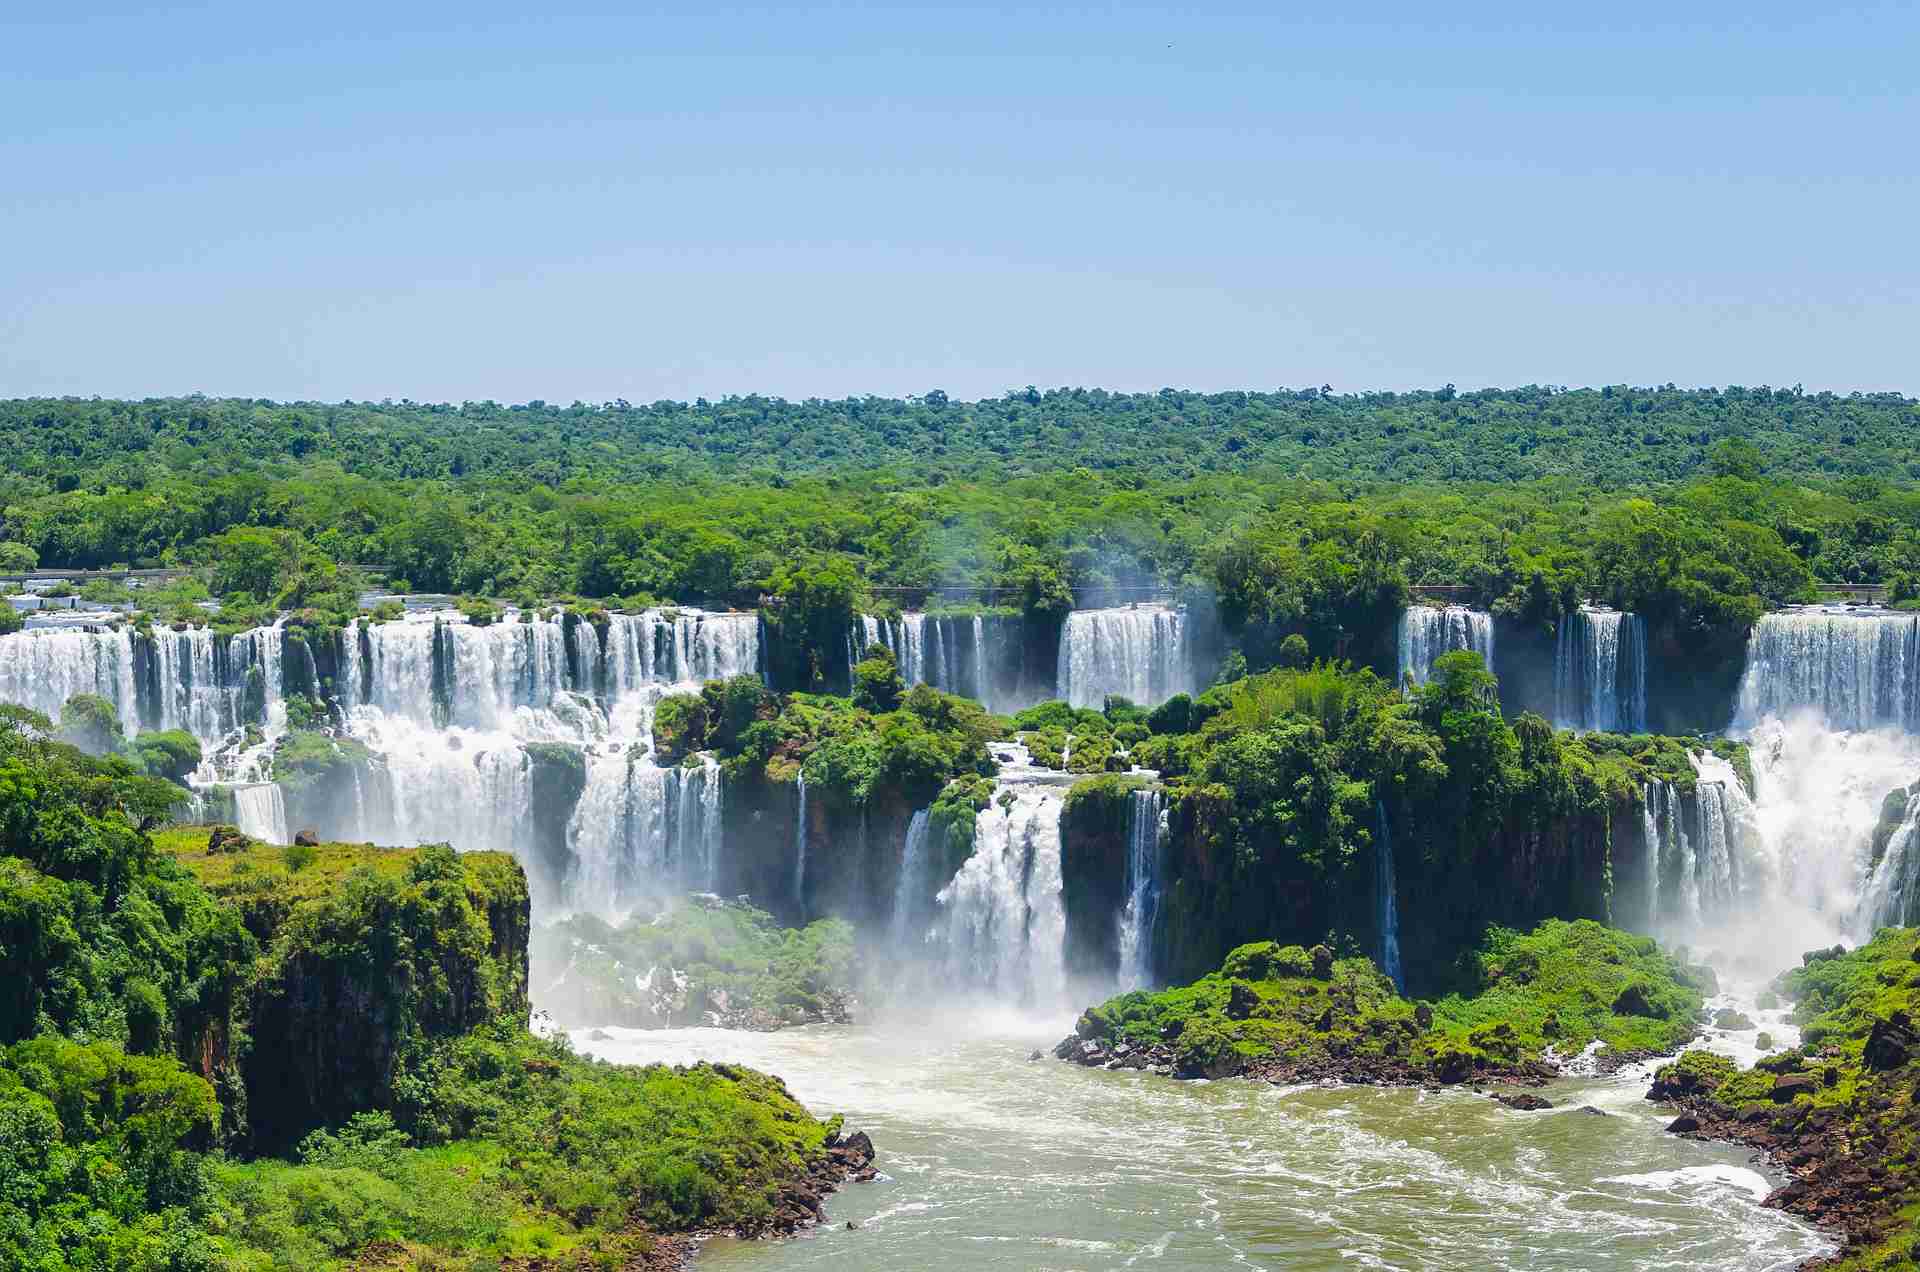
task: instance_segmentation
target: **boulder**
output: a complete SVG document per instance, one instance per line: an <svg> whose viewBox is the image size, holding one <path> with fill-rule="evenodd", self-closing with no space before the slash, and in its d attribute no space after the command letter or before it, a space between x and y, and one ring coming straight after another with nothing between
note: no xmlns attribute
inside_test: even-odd
<svg viewBox="0 0 1920 1272"><path fill-rule="evenodd" d="M206 850L210 854L245 852L253 843L250 838L233 826L222 825L212 828Z"/></svg>
<svg viewBox="0 0 1920 1272"><path fill-rule="evenodd" d="M1813 1094L1818 1088L1819 1082L1812 1074L1789 1073L1776 1077L1772 1090L1772 1099L1778 1102L1787 1102L1801 1094Z"/></svg>
<svg viewBox="0 0 1920 1272"><path fill-rule="evenodd" d="M1235 980L1231 986L1228 1001L1225 1008L1225 1014L1229 1019L1238 1020L1248 1019L1259 1005L1260 1000L1258 995L1251 985L1244 981Z"/></svg>
<svg viewBox="0 0 1920 1272"><path fill-rule="evenodd" d="M1666 1129L1669 1133L1684 1134L1698 1131L1700 1123L1692 1114L1682 1114L1671 1122Z"/></svg>
<svg viewBox="0 0 1920 1272"><path fill-rule="evenodd" d="M293 843L298 846L317 847L321 842L316 832L311 829L304 829L294 834Z"/></svg>
<svg viewBox="0 0 1920 1272"><path fill-rule="evenodd" d="M1423 1032L1431 1030L1433 1019L1433 1012L1429 1003L1421 1002L1415 1006L1414 1020L1418 1029Z"/></svg>
<svg viewBox="0 0 1920 1272"><path fill-rule="evenodd" d="M1712 1022L1714 1028L1727 1031L1742 1031L1755 1028L1752 1019L1735 1009L1725 1007L1714 1014Z"/></svg>
<svg viewBox="0 0 1920 1272"><path fill-rule="evenodd" d="M1312 963L1312 974L1314 978L1322 981L1331 979L1334 956L1332 951L1325 945L1316 945L1310 952Z"/></svg>
<svg viewBox="0 0 1920 1272"><path fill-rule="evenodd" d="M1636 983L1629 985L1621 991L1612 1004L1611 1009L1614 1014L1650 1018L1659 1015L1647 997L1645 987Z"/></svg>
<svg viewBox="0 0 1920 1272"><path fill-rule="evenodd" d="M1920 1047L1920 1039L1905 1012L1897 1011L1887 1018L1875 1020L1863 1052L1863 1060L1868 1068L1878 1071L1892 1070L1906 1065Z"/></svg>
<svg viewBox="0 0 1920 1272"><path fill-rule="evenodd" d="M1493 1098L1499 1103L1507 1107L1522 1111L1536 1111L1550 1109L1554 1107L1550 1101L1543 1097L1529 1092L1497 1094Z"/></svg>

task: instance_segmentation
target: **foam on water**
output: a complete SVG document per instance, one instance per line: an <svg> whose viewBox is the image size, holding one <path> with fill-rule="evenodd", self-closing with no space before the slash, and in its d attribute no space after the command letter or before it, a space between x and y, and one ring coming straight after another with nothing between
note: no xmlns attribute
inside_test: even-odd
<svg viewBox="0 0 1920 1272"><path fill-rule="evenodd" d="M624 1062L724 1060L777 1071L811 1108L840 1111L875 1138L886 1182L843 1189L828 1202L830 1224L805 1241L764 1244L714 1241L701 1256L708 1269L988 1269L1084 1272L1130 1265L1188 1269L1380 1267L1441 1269L1789 1268L1832 1247L1820 1233L1757 1203L1765 1178L1745 1165L1745 1151L1664 1136L1662 1111L1644 1100L1645 1075L1590 1080L1549 1091L1555 1102L1601 1104L1613 1116L1515 1114L1474 1093L1175 1082L1140 1072L1106 1072L1021 1057L1068 1031L1071 1017L982 1019L953 1013L845 1030L822 1026L762 1036L709 1030L579 1032L581 1049Z"/></svg>

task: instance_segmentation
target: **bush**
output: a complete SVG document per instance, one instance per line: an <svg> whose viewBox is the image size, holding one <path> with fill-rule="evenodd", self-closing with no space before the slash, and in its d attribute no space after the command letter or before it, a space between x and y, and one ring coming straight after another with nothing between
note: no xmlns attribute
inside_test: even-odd
<svg viewBox="0 0 1920 1272"><path fill-rule="evenodd" d="M655 706L652 735L656 762L663 766L668 766L705 747L707 742L708 717L706 701L702 695L694 693L681 693L665 696Z"/></svg>
<svg viewBox="0 0 1920 1272"><path fill-rule="evenodd" d="M130 749L149 775L181 783L198 767L202 760L202 752L198 740L184 730L170 730L138 735Z"/></svg>

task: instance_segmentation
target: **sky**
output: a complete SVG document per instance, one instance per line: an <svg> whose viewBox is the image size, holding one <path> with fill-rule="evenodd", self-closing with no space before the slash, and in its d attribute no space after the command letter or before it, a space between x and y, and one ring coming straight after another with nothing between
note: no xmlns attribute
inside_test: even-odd
<svg viewBox="0 0 1920 1272"><path fill-rule="evenodd" d="M646 401L759 393L794 398L943 391L971 399L1025 386L1386 389L1533 384L1800 385L1840 391L1920 390L1920 79L1920 6L1693 2L1113 6L398 4L97 5L10 5L0 20L0 396L226 394L293 399Z"/></svg>

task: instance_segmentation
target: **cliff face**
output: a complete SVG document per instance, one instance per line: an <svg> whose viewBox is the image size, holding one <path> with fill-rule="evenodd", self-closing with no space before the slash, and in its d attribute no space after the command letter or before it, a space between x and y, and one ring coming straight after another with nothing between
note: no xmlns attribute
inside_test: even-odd
<svg viewBox="0 0 1920 1272"><path fill-rule="evenodd" d="M398 1059L413 1042L457 1036L501 1015L526 1018L530 914L526 878L517 863L500 853L455 854L444 846L402 851L331 843L315 850L314 860L291 870L280 849L256 845L179 857L211 891L233 903L266 951L236 1001L232 1032L208 1030L199 1045L206 1072L224 1092L245 1098L243 1113L230 1098L229 1116L250 1148L279 1151L314 1127L339 1123L356 1111L389 1103Z"/></svg>
<svg viewBox="0 0 1920 1272"><path fill-rule="evenodd" d="M1412 992L1445 978L1459 954L1477 943L1488 923L1526 929L1549 917L1611 919L1613 881L1645 860L1638 806L1628 802L1616 807L1533 819L1515 814L1461 860L1449 827L1423 824L1419 807L1387 805L1387 836L1392 845L1399 947ZM1330 882L1314 878L1285 859L1262 860L1250 872L1235 868L1225 827L1232 810L1224 793L1200 788L1174 801L1170 810L1170 839L1159 859L1157 918L1150 939L1158 977L1177 983L1197 977L1241 944L1258 940L1322 943L1377 957L1381 948L1382 897L1377 854L1359 853ZM1112 975L1117 967L1117 918L1124 904L1129 828L1128 798L1120 784L1093 782L1076 789L1062 820L1063 881L1069 967L1079 975Z"/></svg>
<svg viewBox="0 0 1920 1272"><path fill-rule="evenodd" d="M1069 794L1061 814L1062 898L1066 921L1065 961L1070 975L1096 980L1113 976L1119 964L1118 917L1125 900L1131 820L1131 784L1113 777L1096 777L1077 784Z"/></svg>
<svg viewBox="0 0 1920 1272"><path fill-rule="evenodd" d="M723 870L715 885L722 896L748 896L753 904L795 923L840 916L861 927L886 925L892 915L907 830L917 808L913 791L881 790L862 806L813 789L808 792L804 830L800 825L798 784L753 774L727 783L725 801ZM804 839L805 870L795 868Z"/></svg>

